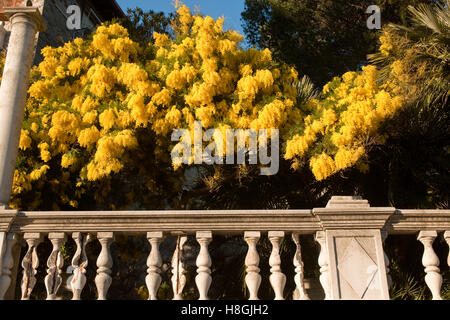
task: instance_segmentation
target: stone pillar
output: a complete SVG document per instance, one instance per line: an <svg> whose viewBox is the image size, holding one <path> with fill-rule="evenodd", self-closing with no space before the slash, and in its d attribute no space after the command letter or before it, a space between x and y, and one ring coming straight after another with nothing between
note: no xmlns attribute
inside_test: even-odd
<svg viewBox="0 0 450 320"><path fill-rule="evenodd" d="M359 197L332 197L325 208L317 208L312 211L318 217L325 234L325 244L327 249L329 286L329 299L336 300L389 300L389 290L381 232L390 216L395 213L395 208L371 208L367 200L363 200Z"/></svg>
<svg viewBox="0 0 450 320"><path fill-rule="evenodd" d="M36 32L45 31L45 23L37 7L15 7L13 8L5 8L5 15L8 17L11 24L11 34L9 42L0 91L0 204L8 205L11 191L22 124L26 100L29 75L34 54Z"/></svg>

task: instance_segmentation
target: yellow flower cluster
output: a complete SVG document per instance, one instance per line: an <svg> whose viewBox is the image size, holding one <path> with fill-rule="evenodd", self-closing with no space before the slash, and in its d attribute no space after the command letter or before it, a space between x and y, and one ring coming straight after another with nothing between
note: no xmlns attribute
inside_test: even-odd
<svg viewBox="0 0 450 320"><path fill-rule="evenodd" d="M312 171L314 174L317 180L322 180L328 177L334 173L335 173L336 167L335 168L335 163L331 157L325 153L323 153L319 155L311 158L310 163Z"/></svg>
<svg viewBox="0 0 450 320"><path fill-rule="evenodd" d="M293 159L293 168L297 167L300 159L310 154L310 166L317 180L322 180L340 171L353 166L361 161L374 139L381 141L382 137L377 137L377 131L383 121L391 116L404 105L404 97L389 89L384 85L378 85L378 71L374 66L370 65L363 68L362 72L349 72L325 85L323 91L325 99L312 101L315 105L313 109L317 115L313 117L309 116L304 118L304 128L302 134L297 134L291 139L287 141L285 159Z"/></svg>
<svg viewBox="0 0 450 320"><path fill-rule="evenodd" d="M29 136L29 134L28 130L22 130L21 133L19 145L19 149L24 150L26 150L31 146L32 140Z"/></svg>
<svg viewBox="0 0 450 320"><path fill-rule="evenodd" d="M157 54L156 73L166 87L152 96L151 101L158 109L151 128L158 134L167 135L171 129L188 126L193 136L193 119L201 121L204 129L221 127L225 123L234 128L249 128L258 129L279 128L286 131L299 115L294 106L296 99L296 92L293 84L297 79L297 74L292 68L274 63L270 50L243 50L239 48L242 37L235 32L223 30L223 19L214 20L210 17L193 16L187 7L179 3L175 27L181 39L173 42L168 36L154 33L154 43Z"/></svg>
<svg viewBox="0 0 450 320"><path fill-rule="evenodd" d="M384 32L382 36L380 36L380 39L381 45L379 49L382 54L386 56L388 56L393 47L392 39L389 33Z"/></svg>
<svg viewBox="0 0 450 320"><path fill-rule="evenodd" d="M108 27L104 26L98 27L93 37L91 48L102 53L102 59L119 60L123 62L127 62L137 54L138 49L138 45L128 38L128 30L117 24L113 24Z"/></svg>

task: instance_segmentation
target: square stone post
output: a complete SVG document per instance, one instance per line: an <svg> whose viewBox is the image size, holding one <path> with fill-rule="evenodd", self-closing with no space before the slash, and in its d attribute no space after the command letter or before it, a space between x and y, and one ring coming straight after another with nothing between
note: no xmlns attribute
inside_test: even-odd
<svg viewBox="0 0 450 320"><path fill-rule="evenodd" d="M8 17L11 24L11 32L1 85L0 90L0 204L8 205L11 192L20 136L26 101L29 76L35 49L35 39L37 31L45 31L45 23L39 10L35 7L9 7L4 9L4 16Z"/></svg>
<svg viewBox="0 0 450 320"><path fill-rule="evenodd" d="M321 259L328 262L326 278L328 289L328 298L334 300L389 300L389 291L381 232L390 216L395 213L395 208L385 207L376 208L370 206L367 200L363 200L359 197L346 197L338 196L331 199L325 208L317 208L312 211L319 218L323 231L320 235L325 246L324 255Z"/></svg>

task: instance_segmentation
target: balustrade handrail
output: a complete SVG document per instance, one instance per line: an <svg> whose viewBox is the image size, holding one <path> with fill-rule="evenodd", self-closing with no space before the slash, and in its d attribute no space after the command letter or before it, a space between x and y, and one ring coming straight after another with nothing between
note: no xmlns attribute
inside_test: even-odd
<svg viewBox="0 0 450 320"><path fill-rule="evenodd" d="M281 230L287 232L310 234L324 230L323 224L320 218L314 211L321 209L308 210L284 209L268 210L181 210L125 211L20 211L0 209L0 231L21 233L30 232L116 232L133 233L157 231L167 232L182 231L189 233L200 231L211 231L217 233L238 233L246 230L265 231ZM387 220L384 230L391 234L408 234L430 230L441 232L450 230L450 210L418 209L391 209L395 212ZM346 213L353 212L353 215L360 215L359 221L364 221L365 215L372 211L386 208L347 208L343 209ZM341 228L346 229L345 223Z"/></svg>
<svg viewBox="0 0 450 320"><path fill-rule="evenodd" d="M388 220L384 229L390 234L409 234L421 231L428 231L428 230L441 232L450 230L450 210L446 209L397 209L393 215Z"/></svg>
<svg viewBox="0 0 450 320"><path fill-rule="evenodd" d="M177 211L168 210L166 211L113 211L55 212L18 212L12 219L9 232L116 232L133 233L157 231L167 232L180 231L191 233L199 231L211 231L215 233L225 233L229 234L241 232L245 230L265 231L278 230L311 233L321 230L320 224L317 218L312 215L310 210L217 210L205 211L201 210Z"/></svg>

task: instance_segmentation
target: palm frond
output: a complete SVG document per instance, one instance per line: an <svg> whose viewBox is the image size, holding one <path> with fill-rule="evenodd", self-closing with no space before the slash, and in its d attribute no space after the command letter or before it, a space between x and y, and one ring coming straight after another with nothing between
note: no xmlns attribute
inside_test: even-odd
<svg viewBox="0 0 450 320"><path fill-rule="evenodd" d="M306 103L312 99L318 98L320 94L318 90L316 88L314 84L309 77L305 75L298 81L295 85L297 89L297 103L301 105L302 104Z"/></svg>
<svg viewBox="0 0 450 320"><path fill-rule="evenodd" d="M436 33L441 34L445 33L446 25L445 20L442 20L440 15L437 14L440 10L439 6L437 10L429 6L430 5L421 4L416 7L410 6L408 8L409 12L410 10L412 20L414 25L418 27L422 27L427 28L431 30Z"/></svg>

